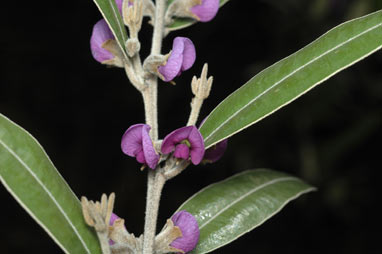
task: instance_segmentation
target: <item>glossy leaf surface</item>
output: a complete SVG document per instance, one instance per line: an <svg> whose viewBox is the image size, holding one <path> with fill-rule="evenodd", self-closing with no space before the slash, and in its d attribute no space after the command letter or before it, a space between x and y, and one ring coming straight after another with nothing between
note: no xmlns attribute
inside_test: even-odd
<svg viewBox="0 0 382 254"><path fill-rule="evenodd" d="M169 26L167 28L171 31L173 31L185 28L190 26L198 22L193 19L189 18L175 18L173 23ZM230 0L220 0L220 8L229 1ZM172 2L175 0L168 0L168 5ZM219 16L219 11L218 14Z"/></svg>
<svg viewBox="0 0 382 254"><path fill-rule="evenodd" d="M127 58L124 44L128 38L126 30L120 13L116 4L115 0L93 0L97 6L103 17L105 19L109 26L112 31L112 32L115 37L118 44Z"/></svg>
<svg viewBox="0 0 382 254"><path fill-rule="evenodd" d="M200 238L198 244L192 253L197 254L207 253L212 251L229 243L263 223L268 219L281 210L287 203L303 194L314 190L314 187L310 186L299 179L280 172L264 169L250 170L231 177L223 181L208 186L197 193L184 203L178 210L186 210L195 216L198 222L200 230Z"/></svg>
<svg viewBox="0 0 382 254"><path fill-rule="evenodd" d="M27 132L4 116L0 113L0 181L16 200L51 237L61 248L66 253L76 254L81 253L101 254L98 240L93 230L86 225L83 219L80 202L62 177L58 172L39 143Z"/></svg>
<svg viewBox="0 0 382 254"><path fill-rule="evenodd" d="M258 74L220 103L210 114L200 129L205 141L206 149L214 144L231 136L257 122L289 103L337 73L368 56L382 47L382 10L345 23L331 30L306 47L266 69Z"/></svg>

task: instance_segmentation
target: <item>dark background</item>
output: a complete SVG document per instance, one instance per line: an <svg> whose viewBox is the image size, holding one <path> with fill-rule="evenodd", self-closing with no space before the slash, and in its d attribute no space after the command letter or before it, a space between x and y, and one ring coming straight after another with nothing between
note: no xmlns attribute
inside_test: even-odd
<svg viewBox="0 0 382 254"><path fill-rule="evenodd" d="M337 75L291 104L257 124L231 138L224 158L215 164L188 168L184 173L166 184L161 204L158 225L159 230L166 220L183 201L206 185L247 169L265 167L293 174L318 187L318 192L306 195L290 204L281 212L261 226L233 243L213 253L225 253L381 253L380 232L382 209L377 205L381 200L380 170L382 131L382 53L377 53ZM102 193L115 192L117 196L115 212L126 220L128 230L136 234L142 234L146 186L146 172L139 172L140 166L134 159L124 156L120 150L120 137L130 125L144 121L141 96L128 82L122 69L106 68L91 58L89 42L92 25L102 17L91 0L81 1L15 1L13 6L2 6L0 29L0 112L25 128L39 140L59 170L78 196L85 195L91 199L98 199ZM159 92L159 114L160 134L162 138L173 129L180 127L187 121L191 96L190 81L193 74L199 74L203 64L207 62L215 79L211 96L205 103L201 117L206 116L219 102L258 72L299 49L333 27L347 20L382 8L382 0L265 0L247 1L231 0L218 14L212 22L201 24L170 34L164 42L163 52L169 52L174 36L187 36L193 40L197 49L197 59L194 67L176 80L176 87L161 82ZM4 188L0 187L1 212L0 229L0 253L61 253L61 251L41 228L29 217ZM140 35L143 56L147 56L150 45L152 29L147 23Z"/></svg>

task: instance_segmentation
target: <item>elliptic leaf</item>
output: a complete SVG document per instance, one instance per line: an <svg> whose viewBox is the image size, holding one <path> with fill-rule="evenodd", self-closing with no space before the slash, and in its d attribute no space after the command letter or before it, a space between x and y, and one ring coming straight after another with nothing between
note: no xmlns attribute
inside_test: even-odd
<svg viewBox="0 0 382 254"><path fill-rule="evenodd" d="M378 50L382 47L382 10L347 22L331 30L304 48L259 73L220 103L210 114L200 129L205 141L206 148L210 147L218 142L231 136L257 122L286 105L319 84Z"/></svg>
<svg viewBox="0 0 382 254"><path fill-rule="evenodd" d="M16 200L49 235L61 248L65 253L78 254L101 254L99 243L97 237L91 228L86 225L82 216L81 206L79 201L68 185L56 169L43 149L40 145L30 134L1 114L0 115L0 181Z"/></svg>
<svg viewBox="0 0 382 254"><path fill-rule="evenodd" d="M287 203L305 193L315 190L315 188L307 184L295 177L282 173L265 169L259 169L257 170L250 170L233 176L223 181L208 186L197 193L184 203L178 210L186 210L195 216L198 222L200 230L200 237L197 247L191 252L194 254L201 254L210 252L227 244L257 227L281 210Z"/></svg>

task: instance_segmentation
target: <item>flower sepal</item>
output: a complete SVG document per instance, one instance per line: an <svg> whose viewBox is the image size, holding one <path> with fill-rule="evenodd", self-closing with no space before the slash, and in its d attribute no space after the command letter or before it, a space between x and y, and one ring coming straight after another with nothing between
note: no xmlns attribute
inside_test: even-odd
<svg viewBox="0 0 382 254"><path fill-rule="evenodd" d="M190 18L197 20L195 21L206 22L211 21L216 15L218 11L220 4L220 0L179 0L173 2L170 4L166 13L165 20L167 26L173 24L173 17Z"/></svg>
<svg viewBox="0 0 382 254"><path fill-rule="evenodd" d="M164 227L160 233L155 237L155 253L159 254L170 253L184 253L184 251L171 246L171 243L177 239L183 237L181 229L177 226L175 226L173 221L170 219L168 219Z"/></svg>
<svg viewBox="0 0 382 254"><path fill-rule="evenodd" d="M111 226L109 226L109 237L113 242L112 246L114 246L120 249L125 249L132 250L136 253L138 253L142 252L143 239L142 235L138 238L135 237L134 234L130 234L126 229L125 225L124 224L124 219L118 218L113 222Z"/></svg>
<svg viewBox="0 0 382 254"><path fill-rule="evenodd" d="M145 77L146 78L151 75L154 75L165 81L165 77L159 72L159 67L162 66L166 65L168 59L171 53L171 50L170 53L166 55L162 55L158 54L148 56L145 60L143 64L143 67L146 72Z"/></svg>
<svg viewBox="0 0 382 254"><path fill-rule="evenodd" d="M198 21L200 20L198 16L196 16L192 11L191 13L191 8L194 6L202 4L202 0L182 0L178 1L173 1L169 6L166 13L165 18L166 25L170 25L173 21L173 17L177 17L188 18L196 19Z"/></svg>
<svg viewBox="0 0 382 254"><path fill-rule="evenodd" d="M110 39L106 41L100 46L104 49L110 52L114 57L115 58L108 59L101 62L102 64L109 65L117 67L123 68L124 64L123 59L124 58L123 53L120 48L115 39Z"/></svg>

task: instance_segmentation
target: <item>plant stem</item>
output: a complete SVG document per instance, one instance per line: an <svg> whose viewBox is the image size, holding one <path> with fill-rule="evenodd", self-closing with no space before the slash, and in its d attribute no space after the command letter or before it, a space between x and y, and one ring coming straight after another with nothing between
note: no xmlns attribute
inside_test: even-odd
<svg viewBox="0 0 382 254"><path fill-rule="evenodd" d="M187 126L194 125L196 125L200 111L201 108L203 103L204 99L200 98L196 96L195 96L192 101L191 106L191 112L188 121Z"/></svg>
<svg viewBox="0 0 382 254"><path fill-rule="evenodd" d="M160 172L159 167L154 171L150 171L148 174L148 180L147 193L146 208L144 232L143 245L143 254L154 254L154 246L159 203L162 189L166 180L162 173ZM145 105L146 119L151 121L147 123L151 126L151 136L154 142L158 139L157 101L158 91L158 79L156 76L152 76L148 81L148 88L143 92L143 96ZM164 15L165 13L167 0L156 0L156 6L154 27L151 52L152 55L159 54L161 53L161 49L164 30Z"/></svg>
<svg viewBox="0 0 382 254"><path fill-rule="evenodd" d="M107 231L105 232L97 232L97 235L101 246L102 252L104 254L110 254L110 247L108 238Z"/></svg>
<svg viewBox="0 0 382 254"><path fill-rule="evenodd" d="M166 8L166 0L157 0L156 3L155 21L152 42L151 55L161 54L162 41L164 32L164 16ZM149 97L152 108L152 117L154 120L151 127L152 127L151 134L154 141L158 140L158 124L157 115L158 87L157 89L158 83L158 78L153 75L148 81L148 85L149 85L148 89Z"/></svg>
<svg viewBox="0 0 382 254"><path fill-rule="evenodd" d="M143 254L154 254L154 244L156 232L156 228L159 204L161 193L166 180L162 173L155 171L150 171L148 174L148 184L146 206L146 212L144 233L143 248Z"/></svg>

